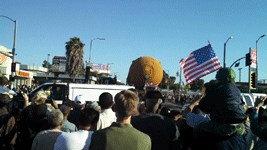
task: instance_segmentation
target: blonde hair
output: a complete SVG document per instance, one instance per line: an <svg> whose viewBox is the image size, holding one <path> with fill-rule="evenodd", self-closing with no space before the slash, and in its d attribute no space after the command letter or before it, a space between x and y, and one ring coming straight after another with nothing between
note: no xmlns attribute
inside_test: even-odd
<svg viewBox="0 0 267 150"><path fill-rule="evenodd" d="M33 104L37 104L44 103L47 98L47 96L48 96L46 92L42 90L38 91L40 92L37 92L33 98L32 102Z"/></svg>
<svg viewBox="0 0 267 150"><path fill-rule="evenodd" d="M115 96L115 103L114 108L115 106L115 111L117 112L121 119L124 119L129 117L133 115L134 115L137 110L137 107L139 99L137 95L133 92L129 90L125 90L123 91L122 91Z"/></svg>

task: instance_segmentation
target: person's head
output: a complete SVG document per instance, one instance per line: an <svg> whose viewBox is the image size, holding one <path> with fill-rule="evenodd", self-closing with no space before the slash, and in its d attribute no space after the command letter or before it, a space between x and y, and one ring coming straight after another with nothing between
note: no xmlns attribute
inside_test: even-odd
<svg viewBox="0 0 267 150"><path fill-rule="evenodd" d="M265 124L265 127L267 127L266 125L267 123L267 110L261 107L259 109L259 115L258 122L261 124Z"/></svg>
<svg viewBox="0 0 267 150"><path fill-rule="evenodd" d="M10 102L11 102L11 99L8 93L6 92L2 93L0 95L0 108L4 108L3 107L7 108L8 107Z"/></svg>
<svg viewBox="0 0 267 150"><path fill-rule="evenodd" d="M138 101L138 96L133 92L129 90L124 90L117 94L116 94L115 98L115 102L114 109L116 113L118 119L123 120L127 119L136 113L137 109Z"/></svg>
<svg viewBox="0 0 267 150"><path fill-rule="evenodd" d="M146 112L146 108L145 103L146 102L143 101L139 102L139 103L137 107L139 114L145 114Z"/></svg>
<svg viewBox="0 0 267 150"><path fill-rule="evenodd" d="M35 105L37 106L33 107L33 115L35 119L41 120L46 119L47 115L47 108L46 104L41 104L39 105Z"/></svg>
<svg viewBox="0 0 267 150"><path fill-rule="evenodd" d="M9 85L9 80L6 78L8 77L2 76L0 78L0 86L5 86Z"/></svg>
<svg viewBox="0 0 267 150"><path fill-rule="evenodd" d="M41 90L37 92L33 98L32 103L33 104L37 104L37 105L45 103L46 100L48 95L42 90Z"/></svg>
<svg viewBox="0 0 267 150"><path fill-rule="evenodd" d="M74 104L74 108L80 110L84 109L86 104L86 101L84 96L82 95L78 95L75 97Z"/></svg>
<svg viewBox="0 0 267 150"><path fill-rule="evenodd" d="M110 93L106 92L102 93L99 97L99 102L98 103L102 110L104 109L108 109L112 107L114 103L113 98L113 97Z"/></svg>
<svg viewBox="0 0 267 150"><path fill-rule="evenodd" d="M231 68L227 67L228 68L223 68L219 69L219 70L216 75L216 80L217 78L218 82L223 83L230 83L234 84L235 82L235 77L236 77L235 73Z"/></svg>
<svg viewBox="0 0 267 150"><path fill-rule="evenodd" d="M101 111L101 107L99 106L97 102L93 101L91 101L87 103L86 108L92 108L99 112Z"/></svg>
<svg viewBox="0 0 267 150"><path fill-rule="evenodd" d="M99 112L92 108L85 108L85 109L81 111L79 118L79 127L80 131L81 129L86 130L96 130L96 125L99 119Z"/></svg>
<svg viewBox="0 0 267 150"><path fill-rule="evenodd" d="M63 124L64 117L63 114L60 109L54 109L56 110L52 110L50 114L48 116L48 123L51 129L60 128Z"/></svg>
<svg viewBox="0 0 267 150"><path fill-rule="evenodd" d="M146 94L146 104L147 112L150 113L150 112L155 113L159 113L161 108L161 106L163 102L163 98L162 94L158 91L148 91Z"/></svg>
<svg viewBox="0 0 267 150"><path fill-rule="evenodd" d="M60 109L64 116L64 118L67 118L69 116L70 112L70 107L67 105L62 105L60 108Z"/></svg>

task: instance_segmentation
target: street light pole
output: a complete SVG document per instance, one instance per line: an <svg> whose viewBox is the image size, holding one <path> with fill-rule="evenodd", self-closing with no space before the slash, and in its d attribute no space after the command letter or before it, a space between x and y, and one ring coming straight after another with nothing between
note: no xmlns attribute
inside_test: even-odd
<svg viewBox="0 0 267 150"><path fill-rule="evenodd" d="M2 15L0 15L0 17L4 17L14 22L15 23L14 36L14 40L12 52L13 58L12 59L12 63L15 63L15 55L16 41L17 27L17 20L14 20L6 16ZM15 74L15 72L11 72L11 77L14 78ZM13 80L11 83L11 90L13 88L14 82Z"/></svg>
<svg viewBox="0 0 267 150"><path fill-rule="evenodd" d="M105 38L93 38L95 39L91 39L90 46L90 51L89 62L89 66L91 63L91 53L92 45L92 41L97 39L101 40L105 40Z"/></svg>
<svg viewBox="0 0 267 150"><path fill-rule="evenodd" d="M242 68L237 69L239 70L239 82L241 82L241 70Z"/></svg>
<svg viewBox="0 0 267 150"><path fill-rule="evenodd" d="M263 35L259 37L256 41L256 51L257 55L256 64L256 89L257 91L258 83L258 52L257 47L259 39L263 38L265 35Z"/></svg>
<svg viewBox="0 0 267 150"><path fill-rule="evenodd" d="M233 36L230 36L224 44L224 68L226 68L225 58L226 52L226 45L228 41L228 40L233 38Z"/></svg>
<svg viewBox="0 0 267 150"><path fill-rule="evenodd" d="M89 79L90 84L91 82L90 78L91 74L91 69L90 71L91 67L90 69L91 65L91 53L92 45L92 41L97 39L101 40L105 40L105 38L93 38L95 39L91 39L90 45L90 49L89 62L89 66L85 66L90 68L86 70L89 70L89 78L88 76Z"/></svg>
<svg viewBox="0 0 267 150"><path fill-rule="evenodd" d="M49 58L50 54L48 54L47 59L47 70L46 77L46 81L48 81L48 77L49 69Z"/></svg>
<svg viewBox="0 0 267 150"><path fill-rule="evenodd" d="M179 88L179 96L178 100L180 103L181 97L181 79L182 69L180 65L180 75ZM182 58L179 63L181 63L183 60L183 58Z"/></svg>

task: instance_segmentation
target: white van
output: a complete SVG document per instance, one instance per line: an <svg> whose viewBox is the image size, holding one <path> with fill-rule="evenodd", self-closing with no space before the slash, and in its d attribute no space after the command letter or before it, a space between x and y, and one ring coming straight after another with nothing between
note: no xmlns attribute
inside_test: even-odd
<svg viewBox="0 0 267 150"><path fill-rule="evenodd" d="M45 91L48 95L51 95L55 90L57 94L57 98L53 98L58 104L62 104L66 102L68 100L74 101L74 100L77 95L81 95L85 96L87 102L92 101L97 101L99 100L99 96L104 92L106 92L110 93L113 97L114 98L116 94L123 90L131 89L135 89L135 87L134 86L116 85L107 85L89 84L69 83L44 83L30 93L28 94L30 101L36 93L41 90ZM48 96L48 100L49 98L51 96Z"/></svg>

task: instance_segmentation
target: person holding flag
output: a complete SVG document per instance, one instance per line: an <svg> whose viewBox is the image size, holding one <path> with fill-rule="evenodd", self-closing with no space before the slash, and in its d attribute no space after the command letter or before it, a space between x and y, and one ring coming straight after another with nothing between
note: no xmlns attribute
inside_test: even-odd
<svg viewBox="0 0 267 150"><path fill-rule="evenodd" d="M242 101L241 93L239 89L234 85L235 81L235 72L230 68L222 68L222 67L210 44L192 52L189 55L185 60L180 63L181 68L182 68L188 85L200 78L213 72L217 71L216 78L218 83L213 85L209 85L206 89L204 97L200 101L198 107L200 109L205 113L210 115L210 121L203 122L194 128L194 140L190 147L192 150L204 148L205 149L229 149L230 147L233 149L241 149L247 146L241 145L246 143L242 137L245 130L244 122L246 121L247 117L245 113L244 103Z"/></svg>
<svg viewBox="0 0 267 150"><path fill-rule="evenodd" d="M235 81L235 75L234 71L230 68L222 68L217 72L216 77L218 83L213 85L209 85L206 90L206 94L201 100L198 106L203 112L210 115L211 121L207 121L200 124L194 128L194 141L191 148L194 149L199 149L201 145L207 149L207 145L214 149L218 149L218 147L224 149L228 149L230 146L234 149L242 149L247 146L247 142L242 137L245 131L244 123L247 119L246 113L242 99L240 90L234 85Z"/></svg>

